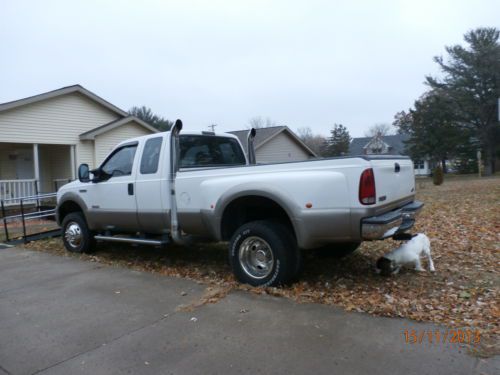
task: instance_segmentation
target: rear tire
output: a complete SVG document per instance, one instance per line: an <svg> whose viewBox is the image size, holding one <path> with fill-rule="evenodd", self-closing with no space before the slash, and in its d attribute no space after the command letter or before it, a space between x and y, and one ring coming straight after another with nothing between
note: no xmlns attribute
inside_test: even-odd
<svg viewBox="0 0 500 375"><path fill-rule="evenodd" d="M301 267L301 254L297 246L296 241L290 230L281 223L270 221L256 221L245 224L237 229L230 241L229 248L229 259L234 274L238 281L255 286L267 287L287 284L297 277Z"/></svg>
<svg viewBox="0 0 500 375"><path fill-rule="evenodd" d="M95 246L95 241L92 234L89 229L82 212L73 212L64 217L62 224L62 234L64 246L68 251L76 253L86 253L92 251Z"/></svg>

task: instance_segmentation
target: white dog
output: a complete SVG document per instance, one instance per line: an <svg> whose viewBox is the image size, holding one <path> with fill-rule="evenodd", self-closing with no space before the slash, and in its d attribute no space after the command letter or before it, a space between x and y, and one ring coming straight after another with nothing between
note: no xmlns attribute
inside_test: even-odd
<svg viewBox="0 0 500 375"><path fill-rule="evenodd" d="M398 273L402 265L411 263L415 265L415 270L420 271L425 271L422 267L420 260L420 257L422 253L427 257L429 265L429 271L434 272L435 270L432 258L431 257L431 251L429 238L424 234L421 233L416 235L410 240L377 260L376 269L377 273L380 273L385 276Z"/></svg>

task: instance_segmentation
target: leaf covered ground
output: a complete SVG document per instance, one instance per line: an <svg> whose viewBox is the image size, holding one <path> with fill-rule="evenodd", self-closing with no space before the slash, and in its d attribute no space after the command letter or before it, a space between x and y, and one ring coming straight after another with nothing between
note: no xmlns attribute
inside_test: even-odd
<svg viewBox="0 0 500 375"><path fill-rule="evenodd" d="M29 243L26 247L66 256L76 256L89 261L132 268L172 276L188 278L206 284L211 288L225 291L208 300L211 304L233 289L244 289L256 293L264 293L287 297L300 302L313 302L339 306L348 311L364 312L381 316L400 317L443 324L451 328L469 327L480 330L482 334L482 345L480 354L489 355L500 352L498 341L500 334L499 274L500 258L500 178L468 179L448 179L442 186L434 186L427 180L417 182L417 198L426 204L414 231L426 233L431 240L432 253L437 273L419 272L408 269L388 278L381 277L374 272L374 264L379 257L400 244L392 240L363 243L357 252L341 260L311 252L304 252L305 261L304 272L299 282L287 287L260 289L237 284L234 279L227 263L227 252L225 244L200 244L187 248L172 246L165 249L104 244L100 244L96 253L88 255L72 255L65 252L60 238Z"/></svg>

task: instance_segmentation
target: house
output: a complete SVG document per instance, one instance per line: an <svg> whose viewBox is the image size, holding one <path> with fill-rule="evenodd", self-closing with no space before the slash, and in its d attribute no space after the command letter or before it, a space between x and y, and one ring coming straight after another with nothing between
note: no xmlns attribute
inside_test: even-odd
<svg viewBox="0 0 500 375"><path fill-rule="evenodd" d="M275 127L258 128L254 140L254 146L256 157L256 162L264 164L269 163L296 161L301 161L318 157L295 133L286 126L273 126ZM228 132L237 136L243 146L244 150L248 155L247 144L248 129Z"/></svg>
<svg viewBox="0 0 500 375"><path fill-rule="evenodd" d="M153 133L157 130L138 118L131 116L126 112L79 85L75 85L14 101L0 104L0 200L30 195L40 192L49 192L57 190L58 186L76 177L77 166L82 163L87 163L92 168L98 166L117 143L129 138Z"/></svg>
<svg viewBox="0 0 500 375"><path fill-rule="evenodd" d="M409 138L407 136L402 134L382 136L378 134L373 137L369 137L353 138L349 148L349 155L353 156L358 155L388 154L397 155L406 155L404 142ZM431 171L429 160L413 160L416 175L430 175Z"/></svg>

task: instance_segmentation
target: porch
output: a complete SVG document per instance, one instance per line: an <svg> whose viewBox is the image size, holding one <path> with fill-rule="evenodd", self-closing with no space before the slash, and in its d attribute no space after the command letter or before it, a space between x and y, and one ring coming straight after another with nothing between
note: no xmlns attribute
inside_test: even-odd
<svg viewBox="0 0 500 375"><path fill-rule="evenodd" d="M21 202L17 198L35 195L37 194L55 192L64 184L75 179L75 145L35 144L9 143L0 143L0 200L5 200L4 204L7 206L12 205L17 205Z"/></svg>

